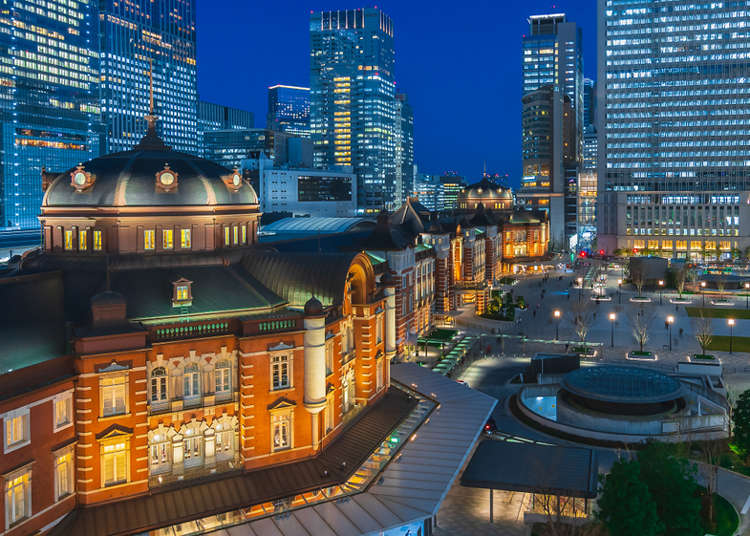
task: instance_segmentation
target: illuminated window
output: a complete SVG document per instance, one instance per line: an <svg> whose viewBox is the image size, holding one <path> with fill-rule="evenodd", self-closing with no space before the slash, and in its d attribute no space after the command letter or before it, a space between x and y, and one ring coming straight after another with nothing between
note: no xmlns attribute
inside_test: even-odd
<svg viewBox="0 0 750 536"><path fill-rule="evenodd" d="M163 249L173 249L173 229L163 229Z"/></svg>
<svg viewBox="0 0 750 536"><path fill-rule="evenodd" d="M166 435L160 434L154 434L154 441L150 443L149 448L150 454L149 458L150 474L155 474L162 473L169 470L170 464L170 459L169 455L171 448L171 446Z"/></svg>
<svg viewBox="0 0 750 536"><path fill-rule="evenodd" d="M144 250L155 250L155 230L144 230Z"/></svg>
<svg viewBox="0 0 750 536"><path fill-rule="evenodd" d="M273 414L271 418L272 438L272 450L275 451L283 450L291 447L291 412L285 412L283 413Z"/></svg>
<svg viewBox="0 0 750 536"><path fill-rule="evenodd" d="M247 243L247 225L242 225L241 228L241 242L243 245Z"/></svg>
<svg viewBox="0 0 750 536"><path fill-rule="evenodd" d="M111 486L127 482L128 453L128 441L118 438L115 440L101 443L101 476L103 486Z"/></svg>
<svg viewBox="0 0 750 536"><path fill-rule="evenodd" d="M183 397L188 399L200 397L201 394L200 389L200 375L198 367L196 364L191 364L184 367L183 380Z"/></svg>
<svg viewBox="0 0 750 536"><path fill-rule="evenodd" d="M98 230L94 230L93 233L93 250L96 251L101 251L102 249L102 231Z"/></svg>
<svg viewBox="0 0 750 536"><path fill-rule="evenodd" d="M230 228L229 226L225 226L224 231L224 243L225 247L230 245Z"/></svg>
<svg viewBox="0 0 750 536"><path fill-rule="evenodd" d="M73 493L73 457L72 448L69 447L64 450L59 452L55 457L55 483L55 499L59 500Z"/></svg>
<svg viewBox="0 0 750 536"><path fill-rule="evenodd" d="M5 453L28 444L30 439L29 423L30 417L28 408L21 408L7 413L4 419L5 427Z"/></svg>
<svg viewBox="0 0 750 536"><path fill-rule="evenodd" d="M289 372L290 366L289 355L276 355L271 358L271 382L272 390L283 389L291 387L290 376Z"/></svg>
<svg viewBox="0 0 750 536"><path fill-rule="evenodd" d="M114 375L103 376L100 380L100 385L101 415L104 417L123 414L127 413L127 388L128 374L118 374Z"/></svg>
<svg viewBox="0 0 750 536"><path fill-rule="evenodd" d="M71 230L65 230L64 233L64 249L67 251L71 251L73 248L73 231Z"/></svg>
<svg viewBox="0 0 750 536"><path fill-rule="evenodd" d="M6 477L5 490L6 526L10 526L17 523L31 515L31 469L28 467L19 470Z"/></svg>
<svg viewBox="0 0 750 536"><path fill-rule="evenodd" d="M191 229L181 229L180 234L180 248L191 248Z"/></svg>
<svg viewBox="0 0 750 536"><path fill-rule="evenodd" d="M69 393L64 393L55 397L53 401L54 409L54 431L57 431L72 424L72 393L68 392Z"/></svg>
<svg viewBox="0 0 750 536"><path fill-rule="evenodd" d="M164 367L158 367L153 370L151 374L151 403L157 403L162 402L167 400L167 375Z"/></svg>
<svg viewBox="0 0 750 536"><path fill-rule="evenodd" d="M179 301L185 301L189 299L189 295L188 286L186 285L178 285L176 288L176 300Z"/></svg>
<svg viewBox="0 0 750 536"><path fill-rule="evenodd" d="M235 224L233 227L233 244L236 245L238 244L238 233L239 233L237 224L236 226Z"/></svg>
<svg viewBox="0 0 750 536"><path fill-rule="evenodd" d="M228 395L231 390L231 366L229 362L225 360L216 364L215 373L215 393L218 397L222 395Z"/></svg>
<svg viewBox="0 0 750 536"><path fill-rule="evenodd" d="M79 231L79 251L83 251L87 250L87 230L83 229Z"/></svg>

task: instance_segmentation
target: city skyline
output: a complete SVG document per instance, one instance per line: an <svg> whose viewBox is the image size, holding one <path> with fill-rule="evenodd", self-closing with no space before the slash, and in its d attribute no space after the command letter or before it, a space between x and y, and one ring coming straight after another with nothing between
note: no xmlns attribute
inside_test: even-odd
<svg viewBox="0 0 750 536"><path fill-rule="evenodd" d="M421 2L402 6L395 2L381 2L377 4L394 22L397 59L395 69L396 91L408 93L414 113L414 159L421 172L440 174L449 169L456 170L471 180L480 177L485 163L489 171L509 175L511 186L517 186L521 175L521 135L517 130L499 128L506 123L519 124L521 113L521 36L528 31L528 15L563 12L583 28L584 75L593 79L596 71L596 19L593 1L541 2L533 1L519 5L494 5L484 2L475 8L459 11L437 8L431 3L429 13ZM368 5L337 2L315 5L294 0L282 7L266 6L262 8L231 1L207 10L198 7L198 85L201 98L253 111L260 122L266 113L268 85L281 84L309 86L309 11L364 7ZM272 44L275 54L252 54L252 68L237 68L238 56L226 52L233 49L260 50ZM506 60L502 66L487 62L487 55L475 53L481 47L498 52L491 57ZM449 134L458 124L471 129L477 137L457 137ZM428 32L429 27L438 29L449 24L456 38L445 39L442 31ZM238 82L227 86L221 72L231 71ZM462 74L445 77L446 72ZM277 39L282 29L284 41ZM461 96L471 91L471 98Z"/></svg>

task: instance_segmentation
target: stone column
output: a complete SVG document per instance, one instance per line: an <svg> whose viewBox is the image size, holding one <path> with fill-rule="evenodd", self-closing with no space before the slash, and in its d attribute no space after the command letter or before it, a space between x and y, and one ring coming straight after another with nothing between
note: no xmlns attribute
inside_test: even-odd
<svg viewBox="0 0 750 536"><path fill-rule="evenodd" d="M325 314L321 303L314 296L305 304L304 335L304 407L311 414L312 438L312 448L316 451L319 447L319 436L317 415L326 407L326 381L325 338Z"/></svg>
<svg viewBox="0 0 750 536"><path fill-rule="evenodd" d="M387 359L392 359L396 354L396 310L395 283L392 278L388 277L384 281L384 295L386 296L385 305L385 354Z"/></svg>

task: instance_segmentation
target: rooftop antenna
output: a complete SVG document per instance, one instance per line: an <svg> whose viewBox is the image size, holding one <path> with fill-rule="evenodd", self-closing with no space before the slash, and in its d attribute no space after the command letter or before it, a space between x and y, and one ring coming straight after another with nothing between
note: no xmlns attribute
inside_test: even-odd
<svg viewBox="0 0 750 536"><path fill-rule="evenodd" d="M487 171L486 160L484 161L483 172L483 177L486 177L487 175Z"/></svg>

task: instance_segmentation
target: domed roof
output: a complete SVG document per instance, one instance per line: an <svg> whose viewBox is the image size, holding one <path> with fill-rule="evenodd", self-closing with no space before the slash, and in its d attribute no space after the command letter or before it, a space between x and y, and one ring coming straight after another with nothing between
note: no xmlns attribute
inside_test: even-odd
<svg viewBox="0 0 750 536"><path fill-rule="evenodd" d="M211 161L172 150L162 142L150 128L146 135L133 150L115 153L92 159L59 175L52 180L45 193L42 207L89 206L105 207L245 205L258 203L257 193L247 182L241 180L238 186L224 182L232 177L232 171ZM168 168L176 177L176 187L162 189L157 187L157 174ZM71 174L78 170L90 174L91 184L79 189L71 185Z"/></svg>
<svg viewBox="0 0 750 536"><path fill-rule="evenodd" d="M492 200L501 199L505 199L512 200L512 193L510 189L505 187L500 186L492 182L485 176L481 181L468 186L461 192L460 196L463 198Z"/></svg>

